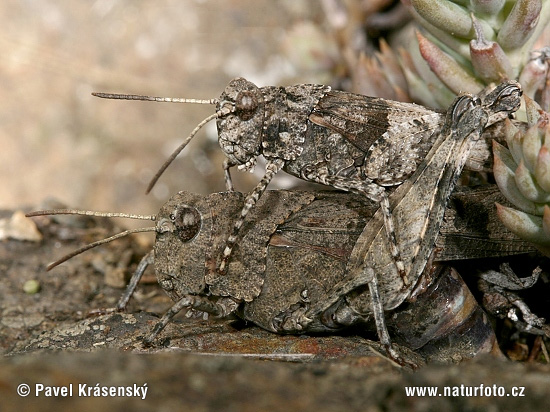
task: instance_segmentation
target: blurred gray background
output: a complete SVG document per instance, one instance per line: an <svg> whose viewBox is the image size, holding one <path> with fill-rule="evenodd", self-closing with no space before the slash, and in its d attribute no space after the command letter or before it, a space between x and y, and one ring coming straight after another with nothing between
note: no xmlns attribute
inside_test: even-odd
<svg viewBox="0 0 550 412"><path fill-rule="evenodd" d="M101 0L81 2L27 1L12 0L0 2L0 85L1 89L0 124L0 208L38 207L45 198L54 197L72 207L151 214L177 190L187 190L205 194L224 189L221 154L217 146L215 122L210 123L161 178L153 192L145 197L147 183L166 158L182 141L200 120L212 113L212 106L103 100L89 95L94 91L202 98L217 97L232 77L243 76L261 86L301 83L330 83L330 43L322 35L323 16L317 2L305 0L183 0L171 1ZM236 189L249 190L259 178L235 170ZM272 188L299 183L296 179L283 176Z"/></svg>

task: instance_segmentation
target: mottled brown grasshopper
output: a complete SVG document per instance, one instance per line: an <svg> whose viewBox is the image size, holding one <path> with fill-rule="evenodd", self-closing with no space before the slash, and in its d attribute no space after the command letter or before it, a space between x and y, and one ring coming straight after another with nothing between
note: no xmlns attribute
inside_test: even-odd
<svg viewBox="0 0 550 412"><path fill-rule="evenodd" d="M410 285L395 235L395 225L385 188L398 186L409 178L425 158L446 125L446 112L429 109L415 104L404 103L333 90L329 86L305 84L287 87L259 87L242 78L232 80L218 99L199 100L99 93L93 95L105 98L212 104L216 104L216 112L198 125L159 170L148 187L148 192L166 168L184 148L202 126L213 119L217 119L219 145L226 156L224 164L227 190L234 190L229 171L232 166L249 171L255 166L258 156L263 155L267 162L264 176L256 187L247 197L239 219L235 221L233 230L228 236L220 263L213 270L224 273L246 216L256 203L275 174L282 169L292 175L308 181L324 184L335 188L358 193L380 204L387 239L395 265L404 285ZM517 94L516 87L503 87L499 100L514 99ZM493 101L481 101L485 111L495 111Z"/></svg>
<svg viewBox="0 0 550 412"><path fill-rule="evenodd" d="M347 278L346 267L359 237L378 209L378 205L359 196L340 192L298 191L266 191L243 226L243 240L237 244L226 276L207 281L208 268L223 249L225 240L240 212L245 196L237 191L217 193L206 196L185 192L176 193L162 208L156 216L145 216L68 210L36 212L30 214L65 213L150 219L156 221L156 226L137 230L156 231L155 250L142 260L115 309L121 311L125 309L148 265L153 265L160 285L175 302L193 294L196 300L203 299L202 307L207 313L224 314L211 309L231 299L241 303L236 313L248 321L273 332L293 333L281 328L281 320L278 316L297 301L310 304L326 299L328 290ZM481 310L459 276L449 266L434 274L430 266L404 303L388 313L388 322L393 338L430 359L448 362L449 356L467 358L492 349L495 337ZM524 253L534 250L529 245L516 239L500 225L481 228L466 216L461 220L454 208L447 207L443 233L437 241L439 250L433 260L440 262L459 259L506 256L511 253L509 245L515 241L514 253ZM455 193L451 199L464 205L466 215L473 210L486 216L494 216L494 201L504 201L496 185ZM352 323L369 322L369 316L344 320L333 318L334 311L325 311L315 324L296 332L306 333L315 331L336 332ZM49 269L87 248L127 235L132 230L89 245L51 264ZM472 235L476 237L481 250L469 248ZM454 329L451 346L446 340ZM211 286L216 288L217 295L209 291ZM152 342L153 333L146 338ZM466 323L470 325L467 330L462 326Z"/></svg>

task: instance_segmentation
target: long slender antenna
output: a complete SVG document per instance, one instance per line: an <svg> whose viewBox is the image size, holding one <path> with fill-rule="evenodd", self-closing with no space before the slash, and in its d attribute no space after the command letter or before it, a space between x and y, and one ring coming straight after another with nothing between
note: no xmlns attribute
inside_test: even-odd
<svg viewBox="0 0 550 412"><path fill-rule="evenodd" d="M223 115L221 112L216 112L206 118L197 125L190 134L184 141L172 154L165 162L153 177L148 186L145 193L148 194L152 189L160 177L164 172L167 168L179 154L187 145L199 130L206 124L212 120L218 118Z"/></svg>
<svg viewBox="0 0 550 412"><path fill-rule="evenodd" d="M140 95L124 94L102 93L97 92L93 92L92 95L101 98L109 99L128 100L151 101L161 102L180 103L207 104L214 105L218 103L219 99L194 99L180 98L160 97Z"/></svg>
<svg viewBox="0 0 550 412"><path fill-rule="evenodd" d="M25 215L27 217L31 217L49 215L58 215L62 214L66 215L69 214L90 216L97 217L106 217L113 218L113 217L155 221L157 216L153 215L139 215L122 213L102 212L97 212L84 210L70 209L56 209L52 210L42 210L38 211L30 212Z"/></svg>
<svg viewBox="0 0 550 412"><path fill-rule="evenodd" d="M47 271L49 271L60 264L90 249L95 247L115 240L126 236L130 234L144 232L154 232L156 229L156 227L145 227L147 228L142 228L127 230L107 238L91 243L80 248L68 254L47 266Z"/></svg>
<svg viewBox="0 0 550 412"><path fill-rule="evenodd" d="M182 103L207 104L215 105L219 104L220 100L215 98L206 100L196 99L176 98L149 96L141 95L123 94L103 93L93 92L92 95L97 97L109 99L129 100L152 101L159 102ZM185 140L172 154L165 162L153 177L148 186L145 193L148 195L160 177L172 162L187 145L197 132L207 123L212 120L220 117L228 113L227 109L223 109L209 116L198 124L195 128Z"/></svg>
<svg viewBox="0 0 550 412"><path fill-rule="evenodd" d="M98 212L85 210L71 209L54 209L52 210L43 210L26 213L25 217L32 217L48 215L80 215L98 217L125 218L156 221L156 215L140 215L123 213L105 212ZM94 247L107 243L134 233L147 232L154 232L157 227L148 227L144 228L130 229L109 237L86 245L70 253L55 261L47 266L47 272L62 263Z"/></svg>

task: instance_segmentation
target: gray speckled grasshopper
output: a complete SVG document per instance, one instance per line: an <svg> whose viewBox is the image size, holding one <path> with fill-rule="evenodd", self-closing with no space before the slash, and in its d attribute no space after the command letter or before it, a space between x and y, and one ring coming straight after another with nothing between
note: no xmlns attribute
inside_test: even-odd
<svg viewBox="0 0 550 412"><path fill-rule="evenodd" d="M347 203L358 201L352 196L344 197L340 194L325 195L324 203L315 192L271 192L266 200L263 196L243 225L241 239L236 245L225 275L212 270L225 246L225 241L242 209L243 199L234 192L211 195L205 202L203 197L182 192L168 201L155 218L156 239L154 251L142 260L117 308L124 308L145 268L154 262L159 283L175 302L146 339L149 344L177 312L183 309L193 309L221 316L234 312L268 330L279 333L300 333L335 330L374 318L380 338L393 356L384 320L384 311L394 310L411 296L430 258L441 226L446 205L472 145L479 138L485 127L507 116L518 108L521 91L515 82L509 82L482 96L459 96L447 113L446 126L425 158L411 177L388 198L397 223L397 238L404 249L403 260L410 283L404 286L387 246L382 213L376 204L365 203L350 211ZM284 226L305 212L310 222L318 222L318 231L302 224L303 233L311 235L300 242L288 237ZM327 201L331 196L339 196L339 202Z"/></svg>

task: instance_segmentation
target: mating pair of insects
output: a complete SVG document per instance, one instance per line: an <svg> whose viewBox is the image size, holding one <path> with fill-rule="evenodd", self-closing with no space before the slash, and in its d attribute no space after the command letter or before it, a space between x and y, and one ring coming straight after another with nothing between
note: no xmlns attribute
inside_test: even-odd
<svg viewBox="0 0 550 412"><path fill-rule="evenodd" d="M176 195L166 203L157 216L148 218L156 221L156 240L154 250L144 257L117 306L119 310L124 309L146 267L154 263L159 284L176 302L157 324L145 341L150 344L173 316L185 308L223 316L234 312L270 331L281 333L302 333L310 331L330 331L374 318L380 339L394 358L383 312L396 308L411 294L432 253L447 202L473 146L487 127L508 117L520 107L521 88L516 81L508 81L478 95L463 95L456 98L447 111L436 111L414 104L397 102L338 91L322 85L299 85L288 87L258 87L244 78L233 79L218 99L206 100L180 99L95 93L99 97L121 99L214 104L217 111L200 123L161 168L150 184L148 191L172 161L207 122L216 119L220 146L226 157L223 165L227 190L233 190L230 173L232 167L251 171L260 155L266 159L265 175L237 208L232 219L223 219ZM366 202L374 202L379 208L361 229L335 276L295 283L303 274L295 272L292 279L269 278L267 264L275 264L266 245L276 243L277 228L310 201L306 195L288 194L283 205L273 207L274 218L270 226L254 214L255 207L274 175L281 169L299 178L362 195ZM251 229L256 219L266 225L258 238ZM337 230L329 226L325 230L326 242ZM185 269L198 263L204 270L190 271ZM80 211L55 211L54 213L89 213ZM255 258L233 259L248 253ZM181 253L183 244L193 247ZM45 210L31 215L53 213ZM313 264L322 265L322 259Z"/></svg>

